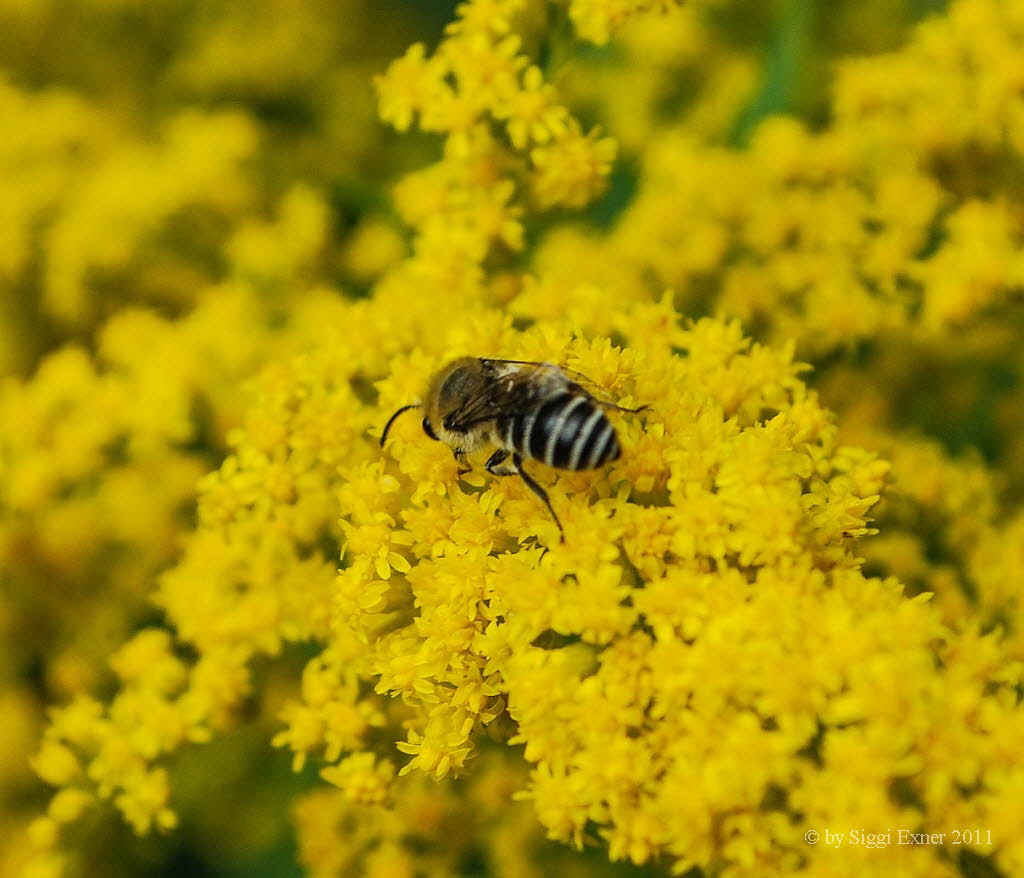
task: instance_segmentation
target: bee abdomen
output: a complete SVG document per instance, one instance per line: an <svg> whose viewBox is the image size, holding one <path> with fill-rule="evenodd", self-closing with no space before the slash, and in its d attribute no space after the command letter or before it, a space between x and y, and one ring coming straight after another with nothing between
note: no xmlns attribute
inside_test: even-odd
<svg viewBox="0 0 1024 878"><path fill-rule="evenodd" d="M561 394L526 412L511 416L500 423L499 428L507 446L522 455L559 469L578 470L595 468L618 458L621 452L614 429L600 408L584 395Z"/></svg>

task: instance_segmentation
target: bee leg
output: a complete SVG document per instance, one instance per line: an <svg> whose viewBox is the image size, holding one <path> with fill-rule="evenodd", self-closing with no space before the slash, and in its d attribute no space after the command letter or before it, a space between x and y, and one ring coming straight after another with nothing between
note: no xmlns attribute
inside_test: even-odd
<svg viewBox="0 0 1024 878"><path fill-rule="evenodd" d="M509 451L502 449L497 449L485 463L486 470L493 475L502 476L519 475L530 489L544 502L559 529L561 536L561 543L565 541L563 528L545 490L528 474L522 469L522 457L518 454L513 454L511 464L502 466L509 456Z"/></svg>
<svg viewBox="0 0 1024 878"><path fill-rule="evenodd" d="M560 521L554 510L552 505L546 492L522 467L522 460L520 454L514 454L512 460L513 465L516 471L533 493L539 497L547 507L551 515L559 529L561 543L565 542L564 530Z"/></svg>
<svg viewBox="0 0 1024 878"><path fill-rule="evenodd" d="M473 469L470 465L466 463L466 456L467 452L459 450L453 450L453 457L459 465L457 472L459 476L469 473Z"/></svg>
<svg viewBox="0 0 1024 878"><path fill-rule="evenodd" d="M631 408L625 407L606 401L598 400L598 403L604 408L611 409L617 411L629 413L638 413L650 409L650 405L644 404L636 408Z"/></svg>
<svg viewBox="0 0 1024 878"><path fill-rule="evenodd" d="M509 457L509 452L503 449L498 449L489 457L485 464L485 469L493 475L500 476L518 475L518 470L510 466L501 467L500 465Z"/></svg>

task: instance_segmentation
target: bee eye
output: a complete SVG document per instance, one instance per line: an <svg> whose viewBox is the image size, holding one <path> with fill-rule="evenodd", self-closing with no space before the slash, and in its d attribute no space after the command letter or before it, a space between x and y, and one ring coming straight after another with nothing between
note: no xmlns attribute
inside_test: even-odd
<svg viewBox="0 0 1024 878"><path fill-rule="evenodd" d="M430 438L435 441L439 439L433 429L429 419L425 417L422 421L422 427L425 434Z"/></svg>

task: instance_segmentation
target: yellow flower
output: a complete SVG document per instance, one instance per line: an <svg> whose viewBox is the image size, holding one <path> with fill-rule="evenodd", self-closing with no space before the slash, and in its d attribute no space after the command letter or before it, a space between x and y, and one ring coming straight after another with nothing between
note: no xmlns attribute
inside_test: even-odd
<svg viewBox="0 0 1024 878"><path fill-rule="evenodd" d="M473 32L447 39L443 45L442 57L446 59L455 78L459 92L471 100L474 106L481 110L493 111L518 90L519 71L525 64L525 58L519 54L521 39L516 35L509 35L495 41L482 32Z"/></svg>
<svg viewBox="0 0 1024 878"><path fill-rule="evenodd" d="M494 111L497 118L505 120L509 137L515 149L524 150L529 142L544 143L564 135L567 130L568 110L557 103L557 93L551 85L544 82L543 75L538 67L531 66L522 73L522 89L510 94L505 105L498 103Z"/></svg>
<svg viewBox="0 0 1024 878"><path fill-rule="evenodd" d="M401 752L413 755L413 759L400 770L399 775L403 775L413 770L419 770L441 779L451 773L458 773L462 768L466 759L472 752L472 748L464 745L473 721L469 718L460 723L457 718L453 721L447 717L437 717L429 720L422 734L414 730L409 730L407 742L398 742L396 746Z"/></svg>
<svg viewBox="0 0 1024 878"><path fill-rule="evenodd" d="M343 790L349 800L362 805L384 804L388 799L390 783L394 775L394 768L389 762L378 762L373 753L361 752L347 757L338 764L324 769L320 774L324 779Z"/></svg>
<svg viewBox="0 0 1024 878"><path fill-rule="evenodd" d="M466 33L488 33L495 36L507 33L511 27L511 19L526 6L525 0L467 0L456 7L456 20L446 27L447 33L455 35Z"/></svg>
<svg viewBox="0 0 1024 878"><path fill-rule="evenodd" d="M938 329L963 322L969 315L997 303L1012 290L1024 285L1024 262L1019 249L1019 230L1005 204L973 201L962 205L947 221L947 238L936 254L920 267L919 276L926 290L922 318L925 327Z"/></svg>
<svg viewBox="0 0 1024 878"><path fill-rule="evenodd" d="M61 790L51 801L47 812L58 824L69 823L79 819L87 807L94 803L92 796L84 791L72 788Z"/></svg>
<svg viewBox="0 0 1024 878"><path fill-rule="evenodd" d="M80 772L81 768L75 754L70 748L56 740L50 739L44 741L39 752L35 755L32 761L32 767L46 782L56 786L65 786L71 783Z"/></svg>
<svg viewBox="0 0 1024 878"><path fill-rule="evenodd" d="M400 131L408 129L413 121L414 114L427 108L445 90L444 79L448 71L446 66L441 59L434 57L427 59L425 45L417 42L409 48L403 57L392 62L386 73L374 80L378 92L381 117Z"/></svg>
<svg viewBox="0 0 1024 878"><path fill-rule="evenodd" d="M153 825L162 830L168 830L176 827L177 819L175 815L165 804L169 795L169 784L166 772L159 769L139 776L132 785L130 792L126 791L115 797L115 803L122 812L125 818L138 834L144 834Z"/></svg>
<svg viewBox="0 0 1024 878"><path fill-rule="evenodd" d="M542 209L555 206L581 207L601 193L616 153L616 143L610 138L600 136L596 129L584 135L577 125L570 123L564 134L549 144L535 147L529 154L534 171L531 182L537 200Z"/></svg>

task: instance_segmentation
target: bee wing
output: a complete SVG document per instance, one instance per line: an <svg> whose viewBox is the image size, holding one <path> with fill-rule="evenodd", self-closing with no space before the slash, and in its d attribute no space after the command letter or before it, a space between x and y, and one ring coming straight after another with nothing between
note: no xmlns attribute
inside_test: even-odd
<svg viewBox="0 0 1024 878"><path fill-rule="evenodd" d="M568 388L572 383L559 368L553 364L503 360L481 359L485 369L490 374L490 378L481 391L467 399L446 417L445 425L448 429L462 431L482 422L526 410L536 403L563 388Z"/></svg>
<svg viewBox="0 0 1024 878"><path fill-rule="evenodd" d="M638 409L631 409L620 406L612 400L598 384L584 374L560 365L531 361L499 360L491 359L484 362L496 364L500 369L501 365L531 367L553 376L557 375L564 382L566 389L573 385L575 392L585 395L601 406L622 411L632 412L644 410L647 406L642 406Z"/></svg>

